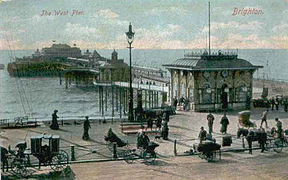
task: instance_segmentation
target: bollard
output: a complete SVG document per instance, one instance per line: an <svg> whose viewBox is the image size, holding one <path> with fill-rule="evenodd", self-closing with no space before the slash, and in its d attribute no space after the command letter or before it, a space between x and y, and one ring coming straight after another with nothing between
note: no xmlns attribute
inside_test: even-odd
<svg viewBox="0 0 288 180"><path fill-rule="evenodd" d="M63 127L64 123L63 119L62 118L61 124Z"/></svg>
<svg viewBox="0 0 288 180"><path fill-rule="evenodd" d="M113 146L113 159L117 159L117 145L114 141Z"/></svg>
<svg viewBox="0 0 288 180"><path fill-rule="evenodd" d="M75 161L76 160L75 155L75 149L74 145L71 145L71 161Z"/></svg>
<svg viewBox="0 0 288 180"><path fill-rule="evenodd" d="M177 140L175 138L174 143L174 156L177 156L177 149L176 148Z"/></svg>

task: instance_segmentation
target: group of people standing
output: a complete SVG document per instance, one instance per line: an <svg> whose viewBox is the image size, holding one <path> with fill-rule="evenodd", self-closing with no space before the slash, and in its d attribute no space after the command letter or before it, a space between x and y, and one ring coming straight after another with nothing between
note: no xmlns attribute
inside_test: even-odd
<svg viewBox="0 0 288 180"><path fill-rule="evenodd" d="M183 106L183 110L189 110L189 102L190 102L188 98L184 98L182 95L181 99L180 97L178 101L176 97L175 96L172 100L172 104L174 108L177 108L177 106Z"/></svg>
<svg viewBox="0 0 288 180"><path fill-rule="evenodd" d="M169 112L166 112L162 113L160 115L156 116L155 120L156 122L156 126L159 132L160 130L161 132L161 136L164 140L168 140L168 136L169 130L168 126L169 118ZM147 117L147 121L146 132L150 127L151 131L153 129L154 119L151 115Z"/></svg>
<svg viewBox="0 0 288 180"><path fill-rule="evenodd" d="M227 132L227 128L229 124L229 121L226 115L226 112L224 112L224 114L220 121L221 127L220 131L222 134L226 134ZM209 133L210 135L213 131L213 127L214 121L215 119L213 114L211 113L210 112L207 116L208 125L209 129Z"/></svg>
<svg viewBox="0 0 288 180"><path fill-rule="evenodd" d="M90 117L86 116L83 124L83 128L84 130L82 138L84 140L89 140L90 138L89 134L88 132L91 127L90 124L89 118ZM54 110L54 113L52 115L52 122L50 126L51 129L54 130L59 130L58 118L60 117L57 116L58 110Z"/></svg>
<svg viewBox="0 0 288 180"><path fill-rule="evenodd" d="M199 133L198 137L200 141L201 144L204 140L208 139L212 140L213 126L215 118L213 114L211 113L210 112L207 116L208 127L209 129L207 134L207 132L204 128L203 125L200 129L200 133ZM220 121L221 127L220 131L222 134L226 134L227 132L227 128L229 124L229 121L226 115L226 112L224 112L224 114Z"/></svg>

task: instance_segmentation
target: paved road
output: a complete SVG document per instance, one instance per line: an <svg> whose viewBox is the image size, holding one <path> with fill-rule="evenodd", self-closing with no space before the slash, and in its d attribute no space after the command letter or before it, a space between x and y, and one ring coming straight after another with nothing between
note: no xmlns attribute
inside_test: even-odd
<svg viewBox="0 0 288 180"><path fill-rule="evenodd" d="M240 153L240 155L234 153L232 154L226 153L221 161L212 163L209 163L195 156L177 157L156 160L155 164L144 163L140 160L132 164L128 164L123 161L80 164L73 164L72 169L76 175L76 179L90 179L88 180L97 179L101 180L110 179L124 180L133 179L164 179L166 180L171 179L175 180L185 179L210 180L214 179L225 180L232 179L255 180L259 179L263 180L284 180L288 180L288 166L287 151L279 154L272 153L260 154L260 153L248 156Z"/></svg>

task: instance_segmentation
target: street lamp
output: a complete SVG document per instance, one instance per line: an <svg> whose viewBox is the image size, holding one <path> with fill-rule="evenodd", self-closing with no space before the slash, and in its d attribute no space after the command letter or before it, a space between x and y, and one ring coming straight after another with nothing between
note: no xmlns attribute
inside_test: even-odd
<svg viewBox="0 0 288 180"><path fill-rule="evenodd" d="M132 31L132 26L130 22L129 26L129 30L130 31L126 32L126 35L127 41L129 45L128 49L129 47L130 62L129 60L130 64L129 71L130 71L129 88L130 95L129 102L129 109L128 120L130 121L134 121L133 108L133 97L132 80L132 71L131 54L132 45L134 38L134 34L136 33Z"/></svg>

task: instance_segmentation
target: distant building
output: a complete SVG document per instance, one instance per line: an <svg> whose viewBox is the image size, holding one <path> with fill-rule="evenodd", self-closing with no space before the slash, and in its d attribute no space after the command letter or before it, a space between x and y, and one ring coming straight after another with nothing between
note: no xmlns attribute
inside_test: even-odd
<svg viewBox="0 0 288 180"><path fill-rule="evenodd" d="M246 106L246 102L250 96L252 99L253 79L253 74L257 69L263 66L255 66L243 59L238 59L237 54L222 54L220 50L218 54L209 55L206 51L202 54L198 53L186 54L183 58L179 59L172 63L163 65L171 72L171 80L170 97L179 99L181 97L189 98L191 104L191 108L195 111L199 111L220 110L227 105L229 109L244 109Z"/></svg>
<svg viewBox="0 0 288 180"><path fill-rule="evenodd" d="M41 54L38 48L32 55L33 58L37 58L41 57Z"/></svg>
<svg viewBox="0 0 288 180"><path fill-rule="evenodd" d="M92 58L92 54L88 49L83 53L82 58L88 59Z"/></svg>
<svg viewBox="0 0 288 180"><path fill-rule="evenodd" d="M103 62L104 61L100 62L99 72L100 70L100 76L99 80L102 81L120 81L125 82L129 81L129 67L125 62L124 64L124 59L118 59L118 53L114 50L111 55L111 60L107 59Z"/></svg>
<svg viewBox="0 0 288 180"><path fill-rule="evenodd" d="M76 47L70 47L69 45L65 44L54 44L50 47L47 47L42 49L42 53L44 57L49 58L62 58L73 57L75 58L82 57L81 51L80 48ZM76 46L75 43L74 46Z"/></svg>

